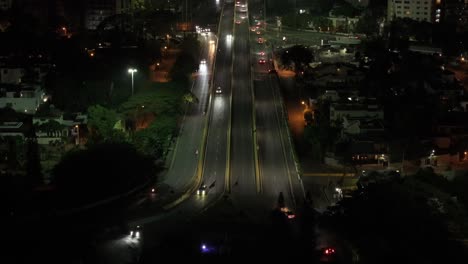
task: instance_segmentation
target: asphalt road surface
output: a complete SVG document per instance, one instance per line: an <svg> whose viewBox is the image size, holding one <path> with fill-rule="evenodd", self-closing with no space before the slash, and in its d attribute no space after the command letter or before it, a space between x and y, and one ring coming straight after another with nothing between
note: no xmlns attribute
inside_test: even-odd
<svg viewBox="0 0 468 264"><path fill-rule="evenodd" d="M255 171L254 146L253 138L252 109L253 100L250 73L249 47L248 28L248 18L243 19L240 17L247 17L247 12L241 12L242 7L236 7L236 11L235 20L240 22L234 23L234 30L233 71L232 80L233 86L232 97L232 130L231 175L231 190L236 199L245 201L247 203L251 202L257 194Z"/></svg>

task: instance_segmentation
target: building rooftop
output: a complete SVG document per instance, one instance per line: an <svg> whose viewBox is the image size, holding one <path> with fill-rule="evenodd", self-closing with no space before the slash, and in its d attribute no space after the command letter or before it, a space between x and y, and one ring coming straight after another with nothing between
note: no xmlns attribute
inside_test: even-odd
<svg viewBox="0 0 468 264"><path fill-rule="evenodd" d="M340 111L364 111L362 110L369 111L376 111L374 112L382 111L383 109L383 107L379 105L375 104L359 104L361 103L355 104L342 104L334 103L336 104L332 104L332 106L335 110Z"/></svg>

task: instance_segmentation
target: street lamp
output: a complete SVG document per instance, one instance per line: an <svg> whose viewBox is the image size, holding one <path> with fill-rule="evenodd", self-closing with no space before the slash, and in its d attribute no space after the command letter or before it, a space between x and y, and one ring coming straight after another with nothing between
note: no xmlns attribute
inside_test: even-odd
<svg viewBox="0 0 468 264"><path fill-rule="evenodd" d="M134 73L138 71L136 70L138 69L130 68L128 69L128 73L132 74L131 75L132 89L132 97L134 93Z"/></svg>
<svg viewBox="0 0 468 264"><path fill-rule="evenodd" d="M75 139L75 145L77 145L77 147L80 143L80 137L79 130L79 126L78 124L74 126L74 129L77 136Z"/></svg>

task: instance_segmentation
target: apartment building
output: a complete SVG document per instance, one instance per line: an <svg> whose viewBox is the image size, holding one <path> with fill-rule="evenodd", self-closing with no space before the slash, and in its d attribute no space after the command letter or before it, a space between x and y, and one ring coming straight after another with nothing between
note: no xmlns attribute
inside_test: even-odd
<svg viewBox="0 0 468 264"><path fill-rule="evenodd" d="M388 0L387 11L388 21L391 21L395 18L409 18L418 21L424 21L434 23L439 23L441 19L442 15L442 0Z"/></svg>
<svg viewBox="0 0 468 264"><path fill-rule="evenodd" d="M113 15L123 13L131 7L131 0L88 0L86 7L86 15L85 13L86 21L86 28L91 29L96 29L99 24L106 18Z"/></svg>

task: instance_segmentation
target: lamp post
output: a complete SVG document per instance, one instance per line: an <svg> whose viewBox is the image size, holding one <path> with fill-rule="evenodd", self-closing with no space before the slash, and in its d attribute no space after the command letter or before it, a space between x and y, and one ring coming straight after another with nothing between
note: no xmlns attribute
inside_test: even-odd
<svg viewBox="0 0 468 264"><path fill-rule="evenodd" d="M77 147L80 143L80 138L79 129L79 125L75 125L74 128L76 132L75 132L77 137L75 139L75 145L77 145Z"/></svg>
<svg viewBox="0 0 468 264"><path fill-rule="evenodd" d="M131 75L132 91L131 89L132 93L131 93L133 97L134 91L134 73L137 72L137 69L131 68L129 70L128 68L128 73L132 74Z"/></svg>

